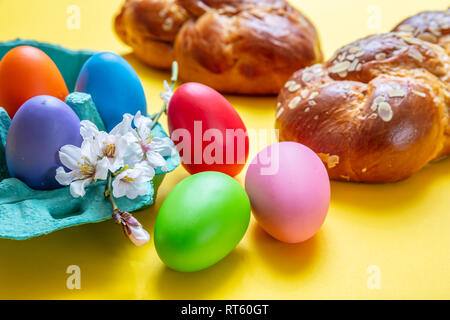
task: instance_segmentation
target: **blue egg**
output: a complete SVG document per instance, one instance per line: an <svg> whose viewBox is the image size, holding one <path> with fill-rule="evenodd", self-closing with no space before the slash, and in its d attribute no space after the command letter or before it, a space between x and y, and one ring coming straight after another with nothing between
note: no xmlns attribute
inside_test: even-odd
<svg viewBox="0 0 450 320"><path fill-rule="evenodd" d="M94 55L86 61L81 70L76 83L75 91L80 92L89 93L92 97L107 130L109 131L122 120L123 114L128 113L133 115L140 110L142 114L147 115L146 99L143 87L137 74L128 62L119 55L109 52L103 52Z"/></svg>
<svg viewBox="0 0 450 320"><path fill-rule="evenodd" d="M51 96L42 95L34 97L28 100L20 107L12 120L8 131L6 143L6 158L8 170L12 177L18 178L34 189L53 189L62 186L55 180L56 169L62 165L59 158L59 151L62 146L70 144L80 147L82 140L80 133L80 120L73 110L61 100Z"/></svg>

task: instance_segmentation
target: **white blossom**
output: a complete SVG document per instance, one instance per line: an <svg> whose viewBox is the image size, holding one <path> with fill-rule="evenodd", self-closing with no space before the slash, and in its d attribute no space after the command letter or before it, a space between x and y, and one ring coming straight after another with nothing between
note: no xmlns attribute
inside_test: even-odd
<svg viewBox="0 0 450 320"><path fill-rule="evenodd" d="M138 142L141 148L140 152L138 153L142 161L154 168L162 168L163 171L167 171L165 156L172 156L176 152L175 147L171 139L167 137L162 138L154 136L151 131L152 121L148 118L141 115L139 111L138 111L134 118L135 131Z"/></svg>
<svg viewBox="0 0 450 320"><path fill-rule="evenodd" d="M128 163L139 156L139 149L136 145L137 141L128 131L122 129L125 129L128 121L124 116L124 120L109 134L103 131L99 131L97 127L92 122L85 120L81 122L81 128L80 132L84 140L90 140L94 147L99 159L107 158L109 164L109 169L111 172L115 172Z"/></svg>
<svg viewBox="0 0 450 320"><path fill-rule="evenodd" d="M59 152L61 163L71 171L66 172L63 167L59 167L56 171L56 179L61 185L70 186L70 192L73 197L83 197L85 194L85 188L92 182L99 180L103 180L107 178L109 167L109 161L105 158L99 160L95 148L90 140L85 140L82 144L81 148L71 145L66 145L61 148Z"/></svg>
<svg viewBox="0 0 450 320"><path fill-rule="evenodd" d="M109 171L114 172L121 168L125 163L125 156L132 150L132 146L125 136L124 137L108 134L102 131L96 137L94 142L98 153L100 158L106 158L109 163Z"/></svg>
<svg viewBox="0 0 450 320"><path fill-rule="evenodd" d="M127 168L121 171L115 178L112 183L113 191L112 189L113 196L117 198L125 196L130 199L134 199L139 196L142 196L146 194L148 190L147 182L151 180L155 174L155 170L149 166L138 163L135 167L131 168Z"/></svg>
<svg viewBox="0 0 450 320"><path fill-rule="evenodd" d="M160 167L163 171L167 171L165 156L173 156L176 152L175 146L170 138L166 137L162 138L156 137L152 134L152 129L153 121L149 118L142 115L139 110L134 117L129 114L125 114L122 122L117 125L111 132L110 134L120 135L126 137L127 140L132 146L127 153L125 163L131 167L141 162L155 169ZM133 130L132 126L132 121L135 127ZM132 145L135 140L136 145Z"/></svg>

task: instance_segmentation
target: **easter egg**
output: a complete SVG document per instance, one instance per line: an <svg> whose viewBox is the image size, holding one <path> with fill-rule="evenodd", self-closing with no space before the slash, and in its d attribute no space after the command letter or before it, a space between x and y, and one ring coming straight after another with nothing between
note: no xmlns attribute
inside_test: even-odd
<svg viewBox="0 0 450 320"><path fill-rule="evenodd" d="M121 122L125 113L129 113L133 115L140 111L143 115L147 114L146 100L144 91L140 80L135 71L127 61L119 55L109 52L101 52L93 56L86 61L81 70L77 79L75 91L82 92L90 94L108 131Z"/></svg>
<svg viewBox="0 0 450 320"><path fill-rule="evenodd" d="M278 240L289 243L298 243L308 239L318 232L325 220L330 202L330 184L327 172L320 158L309 148L301 144L293 142L280 142L267 147L258 154L249 166L245 180L245 187L251 202L253 214L259 224L265 231Z"/></svg>
<svg viewBox="0 0 450 320"><path fill-rule="evenodd" d="M61 74L54 62L44 52L37 48L29 46L19 46L10 50L2 59L0 63L0 106L4 108L12 119L19 108L19 107L29 99L38 95L48 95L53 96L63 101L68 94L68 90Z"/></svg>
<svg viewBox="0 0 450 320"><path fill-rule="evenodd" d="M175 270L187 272L196 271L209 267L228 255L237 245L243 237L248 227L250 216L250 203L245 191L239 183L227 175L217 172L203 172L188 177L174 187L165 200L158 214L155 224L154 239L157 252L162 261L169 267Z"/></svg>
<svg viewBox="0 0 450 320"><path fill-rule="evenodd" d="M66 104L57 98L43 95L34 97L28 100L21 106L12 120L8 132L6 144L6 158L8 170L12 177L18 178L34 189L51 189L61 187L55 179L56 169L61 165L58 154L61 147L68 144L80 146L82 141L80 134L80 120L73 110Z"/></svg>
<svg viewBox="0 0 450 320"><path fill-rule="evenodd" d="M168 124L172 139L176 144L182 160L182 164L187 171L192 174L205 171L218 171L233 176L237 175L244 167L248 156L249 144L246 127L238 114L231 104L217 91L205 85L197 83L185 83L175 91L170 101L168 109Z"/></svg>

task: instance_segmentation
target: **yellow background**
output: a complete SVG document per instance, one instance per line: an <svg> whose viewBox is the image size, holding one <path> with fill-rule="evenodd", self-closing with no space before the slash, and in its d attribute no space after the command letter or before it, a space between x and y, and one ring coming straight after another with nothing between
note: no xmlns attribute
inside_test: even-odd
<svg viewBox="0 0 450 320"><path fill-rule="evenodd" d="M119 227L111 221L72 228L27 241L0 240L0 298L38 298L191 299L251 299L384 298L450 298L450 158L427 167L407 181L388 185L367 185L332 182L332 200L328 217L322 229L313 239L299 245L287 245L270 238L252 220L246 235L237 248L218 264L204 271L189 274L172 271L163 265L156 254L153 243L140 248L134 247L123 236ZM137 71L143 82L151 111L155 112L162 105L158 97L163 81L170 75L143 66L129 54L130 50L119 42L112 32L112 18L121 5L122 0L0 0L0 41L12 40L18 37L46 41L77 49L87 48L124 54ZM329 1L305 0L292 2L313 20L321 35L324 50L327 58L340 46L368 34L387 31L405 17L425 9L445 9L449 2L444 0L352 0ZM273 128L275 98L255 98L230 96L229 99L241 115L248 128ZM174 185L188 175L181 167L165 179L154 207L136 215L146 228L153 233L154 221L161 203ZM67 290L66 285L66 267L77 264L81 269L81 290ZM78 5L81 11L80 29L70 30L67 26L69 5ZM380 289L371 289L367 286L369 266L376 266L380 272ZM257 152L253 145L251 156ZM243 182L244 173L237 178Z"/></svg>

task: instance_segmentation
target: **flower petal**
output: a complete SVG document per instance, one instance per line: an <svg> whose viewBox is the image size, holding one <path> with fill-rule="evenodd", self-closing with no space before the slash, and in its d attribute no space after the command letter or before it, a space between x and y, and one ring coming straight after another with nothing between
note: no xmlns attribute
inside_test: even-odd
<svg viewBox="0 0 450 320"><path fill-rule="evenodd" d="M128 165L130 167L134 167L138 162L142 161L143 157L144 157L144 153L137 139L131 134L127 134L127 135L123 137L123 138L127 140L127 144L123 151L121 151L122 156L124 165Z"/></svg>
<svg viewBox="0 0 450 320"><path fill-rule="evenodd" d="M75 177L74 178L74 173L73 171L69 172L65 172L64 168L62 167L58 167L56 171L56 175L55 178L58 183L64 186L67 186L71 184Z"/></svg>
<svg viewBox="0 0 450 320"><path fill-rule="evenodd" d="M103 159L99 160L96 164L95 170L95 174L94 179L97 180L105 180L107 177L110 166L110 162L109 162L108 158L104 157Z"/></svg>
<svg viewBox="0 0 450 320"><path fill-rule="evenodd" d="M155 175L155 169L150 166L149 166L147 162L142 162L138 164L137 164L133 170L135 181L137 183L147 182L152 180Z"/></svg>
<svg viewBox="0 0 450 320"><path fill-rule="evenodd" d="M132 130L131 123L133 119L133 115L127 113L123 115L123 120L113 128L110 132L110 134L114 135L118 135L120 136L124 135Z"/></svg>
<svg viewBox="0 0 450 320"><path fill-rule="evenodd" d="M83 162L87 161L84 159L88 159L91 164L95 164L98 159L101 155L101 151L98 146L95 140L91 140L89 139L83 141L81 147L81 152L82 162Z"/></svg>
<svg viewBox="0 0 450 320"><path fill-rule="evenodd" d="M135 182L128 189L126 196L130 199L134 199L138 197L138 196L142 196L146 195L148 191L148 187L147 183L143 182L139 183Z"/></svg>
<svg viewBox="0 0 450 320"><path fill-rule="evenodd" d="M148 138L151 137L151 130L153 122L149 117L143 116L141 114L139 110L135 115L134 120L134 124L138 133L140 141L144 141Z"/></svg>
<svg viewBox="0 0 450 320"><path fill-rule="evenodd" d="M60 149L59 153L59 157L62 164L66 167L72 170L76 170L78 169L81 162L81 156L82 158L81 149L75 146L71 145L65 145Z"/></svg>
<svg viewBox="0 0 450 320"><path fill-rule="evenodd" d="M155 137L152 139L151 148L152 150L159 153L163 156L171 156L175 155L176 151L175 145L171 139L167 137L163 138Z"/></svg>
<svg viewBox="0 0 450 320"><path fill-rule="evenodd" d="M153 121L149 118L142 115L140 111L138 111L134 117L133 122L135 126L136 127L138 128L144 126L151 126L152 122Z"/></svg>
<svg viewBox="0 0 450 320"><path fill-rule="evenodd" d="M76 198L81 197L83 197L85 194L85 190L86 186L93 180L90 178L86 179L73 181L70 185L70 192L72 196Z"/></svg>
<svg viewBox="0 0 450 320"><path fill-rule="evenodd" d="M82 137L84 140L93 138L97 135L99 131L96 125L95 124L88 120L84 120L80 122L81 126L80 129L80 133Z"/></svg>
<svg viewBox="0 0 450 320"><path fill-rule="evenodd" d="M125 196L127 189L127 183L122 182L121 180L124 176L119 175L113 180L112 185L112 191L113 195L115 198L119 198Z"/></svg>
<svg viewBox="0 0 450 320"><path fill-rule="evenodd" d="M146 154L146 162L151 166L154 168L165 167L166 165L166 161L162 155L156 152L152 151L148 151Z"/></svg>

